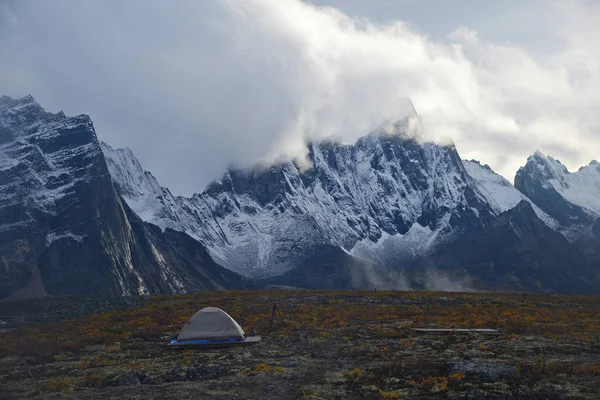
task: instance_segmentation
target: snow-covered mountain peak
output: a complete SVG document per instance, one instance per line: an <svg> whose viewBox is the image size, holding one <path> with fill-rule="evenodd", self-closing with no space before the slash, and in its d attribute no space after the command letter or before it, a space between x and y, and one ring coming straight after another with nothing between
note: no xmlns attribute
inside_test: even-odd
<svg viewBox="0 0 600 400"><path fill-rule="evenodd" d="M19 99L15 99L9 96L4 95L0 97L0 107L13 107L11 108L23 107L29 105L34 104L39 107L40 107L32 96L29 94Z"/></svg>
<svg viewBox="0 0 600 400"><path fill-rule="evenodd" d="M2 177L0 181L2 185L4 206L17 205L21 203L33 204L40 210L51 215L59 212L62 202L75 196L76 187L85 181L89 180L101 154L92 123L88 116L65 117L64 114L54 114L46 112L30 95L18 100L3 98L3 104L0 108L0 148Z"/></svg>
<svg viewBox="0 0 600 400"><path fill-rule="evenodd" d="M517 171L515 179L515 185L518 186L516 181L522 181L523 177L526 176L537 181L543 186L548 188L553 187L563 187L565 190L569 188L572 173L568 169L567 167L558 160L544 154L538 150L528 158L526 165L522 167Z"/></svg>
<svg viewBox="0 0 600 400"><path fill-rule="evenodd" d="M406 245L417 236L427 237L420 249L424 251L455 229L469 229L483 224L497 212L482 200L484 196L472 196L477 190L454 147L421 142L405 135L372 134L361 138L352 146L332 140L307 143L310 168L303 170L290 160L253 169L228 169L221 179L210 184L205 191L190 198L174 197L125 152L120 152L105 146L104 150L109 169L119 191L133 209L146 220L162 227L183 231L203 242L218 263L244 275L258 277L278 275L296 267L310 254L323 246L351 249L360 241L363 251L384 238L394 238L393 254L404 254ZM426 228L410 230L415 224Z"/></svg>
<svg viewBox="0 0 600 400"><path fill-rule="evenodd" d="M200 244L183 234L170 232L163 234L146 224L126 205L116 191L102 150L120 162L113 164L112 173L120 170L114 166L125 165L118 179L124 189L132 189L141 199L156 196L152 189L163 195L163 189L146 174L130 151L116 151L99 143L91 119L86 115L68 117L61 113L54 114L47 112L30 96L16 100L5 97L0 98L0 276L0 298L21 291L27 292L32 279L41 292L52 294L113 294L126 295L186 291L223 286L215 283L238 278L215 264ZM149 209L161 211L162 203L153 203ZM158 216L152 212L141 216L149 220ZM136 209L144 208L136 203Z"/></svg>
<svg viewBox="0 0 600 400"><path fill-rule="evenodd" d="M553 228L557 227L557 222L550 216L539 208L526 196L514 187L509 181L499 174L495 173L487 164L483 165L478 161L474 160L464 160L463 163L468 173L476 182L476 186L479 188L478 193L484 197L486 202L491 205L497 214L505 212L515 207L523 201L531 204L537 216L545 222L549 226Z"/></svg>
<svg viewBox="0 0 600 400"><path fill-rule="evenodd" d="M577 172L581 172L591 174L596 174L600 172L600 164L597 160L593 160L587 165L583 166L579 168Z"/></svg>
<svg viewBox="0 0 600 400"><path fill-rule="evenodd" d="M488 164L482 164L480 161L473 159L469 160L464 160L463 162L477 165L482 168L492 172L494 175L498 175L500 174L496 174Z"/></svg>
<svg viewBox="0 0 600 400"><path fill-rule="evenodd" d="M561 162L537 152L533 156L529 157L526 165L518 170L515 179L515 186L530 198L545 211L559 220L563 226L580 225L591 225L600 215L600 168L597 163L593 162L575 172L570 172Z"/></svg>
<svg viewBox="0 0 600 400"><path fill-rule="evenodd" d="M54 115L46 112L35 100L30 94L20 99L13 99L7 96L2 97L2 101L0 103L0 125L10 128L18 132L25 130L33 124L50 117L57 117Z"/></svg>

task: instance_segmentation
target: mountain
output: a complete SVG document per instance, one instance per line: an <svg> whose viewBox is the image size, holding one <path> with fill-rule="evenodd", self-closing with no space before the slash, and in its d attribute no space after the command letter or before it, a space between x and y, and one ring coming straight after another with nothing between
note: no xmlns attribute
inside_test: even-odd
<svg viewBox="0 0 600 400"><path fill-rule="evenodd" d="M587 166L581 167L577 172L571 172L559 161L538 151L528 158L526 165L518 170L515 179L515 186L539 206L544 211L555 218L559 225L556 229L579 248L580 252L594 265L600 270L600 165L597 161L593 161Z"/></svg>
<svg viewBox="0 0 600 400"><path fill-rule="evenodd" d="M457 232L480 226L498 213L484 201L477 185L467 173L454 146L442 146L430 143L420 144L414 138L377 132L362 138L354 146L330 142L308 143L308 157L312 167L304 171L291 160L262 169L248 170L228 170L220 181L213 182L203 193L187 198L173 196L167 189L160 187L153 176L143 170L130 151L113 149L103 145L117 189L136 212L158 226L183 231L205 243L214 259L222 265L250 278L267 278L283 274L308 263L310 256L316 252L332 246L373 262L384 263L411 261ZM384 253L374 250L385 240L394 259L383 260ZM418 251L406 244L428 237Z"/></svg>
<svg viewBox="0 0 600 400"><path fill-rule="evenodd" d="M309 167L290 160L248 169L229 169L202 192L189 197L175 196L141 165L130 149L116 149L98 141L91 119L85 115L71 117L47 112L30 96L19 99L0 97L0 299L51 294L97 294L120 295L181 292L281 285L310 288L364 288L458 290L479 289L574 293L600 291L597 278L600 264L600 227L593 184L599 168L595 163L572 175L555 160L536 153L519 172L515 186L480 162L462 160L453 144L442 145L419 140L417 113L398 123L388 124L350 144L329 141L307 142Z"/></svg>
<svg viewBox="0 0 600 400"><path fill-rule="evenodd" d="M581 168L576 172L571 172L559 161L540 152L536 151L533 155L528 158L526 165L518 170L515 179L515 187L533 201L543 210L556 219L563 228L573 228L570 230L580 230L591 231L591 228L600 216L600 165L597 161L593 161L587 166Z"/></svg>
<svg viewBox="0 0 600 400"><path fill-rule="evenodd" d="M525 201L531 205L535 213L545 224L554 229L558 228L559 224L555 219L537 206L532 200L510 183L507 179L496 173L487 165L483 165L475 160L464 160L463 163L467 172L474 180L479 188L479 192L484 196L485 200L494 210L498 214L512 209L517 206L520 202Z"/></svg>
<svg viewBox="0 0 600 400"><path fill-rule="evenodd" d="M588 262L556 231L560 223L502 177L478 162L461 160L454 146L423 143L399 132L392 135L378 130L350 145L326 141L308 144L309 169L302 169L292 161L250 170L231 169L204 191L189 198L174 196L143 168L130 150L103 146L116 187L136 212L158 226L186 232L206 245L210 253L219 264L264 284L280 284L313 288L359 288L372 287L396 289L431 288L443 289L439 275L445 275L447 286L488 288L495 287L543 291L548 289L560 291L559 282L586 290L596 282ZM563 272L570 270L570 260L581 260L582 275L566 279ZM488 258L482 258L479 249L487 249ZM558 256L551 263L547 253ZM498 243L509 243L507 248L499 248ZM522 238L524 248L516 246ZM549 276L540 280L544 272Z"/></svg>
<svg viewBox="0 0 600 400"><path fill-rule="evenodd" d="M30 96L15 100L5 96L0 101L0 298L23 297L50 294L108 294L121 295L182 292L194 290L245 286L243 278L215 264L202 245L182 232L164 231L145 222L134 213L115 189L91 120L86 114L68 118L62 112L55 114L48 113Z"/></svg>
<svg viewBox="0 0 600 400"><path fill-rule="evenodd" d="M438 268L467 276L473 279L473 284L479 288L543 292L584 293L599 292L600 282L597 276L597 270L584 258L575 245L571 244L563 235L552 229L537 217L531 204L526 200L522 200L517 206L501 214L491 223L483 228L466 234L436 254L435 264Z"/></svg>

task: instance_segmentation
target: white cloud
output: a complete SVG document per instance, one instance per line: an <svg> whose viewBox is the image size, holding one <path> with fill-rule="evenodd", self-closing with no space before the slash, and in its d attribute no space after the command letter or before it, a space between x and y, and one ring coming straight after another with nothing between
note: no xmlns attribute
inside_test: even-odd
<svg viewBox="0 0 600 400"><path fill-rule="evenodd" d="M350 142L386 120L406 112L405 97L411 97L431 138L452 137L463 157L480 159L511 179L515 171L536 148L564 161L571 169L598 157L600 117L596 116L600 105L600 51L596 45L600 40L600 6L592 1L547 2L540 10L540 21L560 20L548 40L555 41L554 52L535 56L536 52L514 45L487 42L471 28L459 25L444 41L435 41L402 21L382 25L350 17L333 8L316 7L296 0L260 0L180 1L175 8L170 1L115 1L77 2L56 0L51 4L27 1L12 3L0 16L9 15L15 23L0 25L0 91L17 97L29 93L51 109L64 109L68 113L89 113L94 118L99 136L114 145L131 147L146 167L177 192L186 194L201 190L208 180L218 177L229 163L244 165L284 155L302 155L304 138L339 137Z"/></svg>

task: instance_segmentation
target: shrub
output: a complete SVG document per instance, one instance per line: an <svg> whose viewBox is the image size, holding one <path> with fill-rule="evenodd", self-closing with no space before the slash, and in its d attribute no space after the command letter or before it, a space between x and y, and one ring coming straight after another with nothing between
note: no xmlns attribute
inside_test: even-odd
<svg viewBox="0 0 600 400"><path fill-rule="evenodd" d="M434 377L430 376L423 379L418 383L414 381L411 383L415 386L419 386L423 388L428 390L433 393L441 393L447 391L449 384L454 384L458 383L464 379L466 376L460 373L456 373L447 377L443 376L439 377Z"/></svg>
<svg viewBox="0 0 600 400"><path fill-rule="evenodd" d="M384 399L399 399L400 397L400 393L393 391L388 392L381 390L379 390L379 398Z"/></svg>
<svg viewBox="0 0 600 400"><path fill-rule="evenodd" d="M239 372L243 375L244 375L250 372L257 372L274 373L272 372L282 373L286 371L284 367L278 366L272 366L265 363L259 363L259 364L250 370L249 370L245 368Z"/></svg>
<svg viewBox="0 0 600 400"><path fill-rule="evenodd" d="M69 356L63 353L52 356L55 362L56 361L65 361L69 359Z"/></svg>

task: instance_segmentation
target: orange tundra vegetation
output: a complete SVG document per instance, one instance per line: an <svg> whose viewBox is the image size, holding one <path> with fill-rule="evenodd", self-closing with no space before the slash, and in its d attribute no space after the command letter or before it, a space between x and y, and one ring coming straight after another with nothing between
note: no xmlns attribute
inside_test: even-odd
<svg viewBox="0 0 600 400"><path fill-rule="evenodd" d="M177 333L190 316L203 307L214 306L224 309L246 329L253 327L256 334L265 334L269 324L271 305L277 302L281 315L276 316L274 336L293 335L300 328L308 335L323 337L335 335L350 341L357 331L380 336L400 338L409 345L409 339L397 329L382 329L378 321L405 321L405 327L474 328L502 328L507 338L525 334L543 335L552 340L572 339L588 342L600 341L600 313L597 306L600 296L555 296L537 295L413 292L400 292L363 290L359 291L235 291L203 292L191 294L151 296L148 305L138 309L93 315L84 318L34 326L0 334L0 356L13 355L30 355L56 357L67 351L76 353L88 345L124 342L134 338L159 338ZM592 366L578 373L597 373ZM382 348L375 351L383 352L387 351Z"/></svg>

